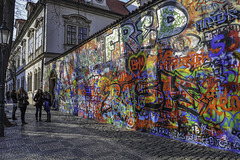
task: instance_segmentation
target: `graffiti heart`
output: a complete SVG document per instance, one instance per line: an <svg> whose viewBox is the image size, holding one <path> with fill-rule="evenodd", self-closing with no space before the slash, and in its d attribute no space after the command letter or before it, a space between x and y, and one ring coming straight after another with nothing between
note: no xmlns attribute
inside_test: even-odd
<svg viewBox="0 0 240 160"><path fill-rule="evenodd" d="M136 55L134 55L130 56L129 61L129 68L132 74L136 77L138 77L143 70L145 66L146 57L144 53L142 52L140 52Z"/></svg>

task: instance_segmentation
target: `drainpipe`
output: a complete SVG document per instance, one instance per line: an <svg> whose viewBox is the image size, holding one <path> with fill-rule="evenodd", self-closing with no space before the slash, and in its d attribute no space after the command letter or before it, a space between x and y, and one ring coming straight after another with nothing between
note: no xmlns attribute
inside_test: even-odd
<svg viewBox="0 0 240 160"><path fill-rule="evenodd" d="M46 17L46 1L42 2L39 2L44 6L44 10L43 25L43 53L42 54L46 53L45 52L45 34L46 26L45 28L46 23L45 25L46 19L45 21ZM41 67L42 67L41 72L41 87L39 88L43 89L43 75L44 71L43 73L44 67L44 55L43 55Z"/></svg>

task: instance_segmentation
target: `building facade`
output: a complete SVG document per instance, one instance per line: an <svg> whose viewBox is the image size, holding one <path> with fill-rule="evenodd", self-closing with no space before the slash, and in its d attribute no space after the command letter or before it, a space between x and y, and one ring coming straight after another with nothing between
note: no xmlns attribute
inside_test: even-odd
<svg viewBox="0 0 240 160"><path fill-rule="evenodd" d="M9 91L23 87L27 91L30 98L30 103L32 103L32 98L36 91L42 87L43 73L44 63L69 49L85 40L85 39L109 24L129 13L124 6L125 3L117 0L49 0L43 0L36 3L28 2L26 6L27 14L27 20L17 19L15 23L16 31L16 39L13 45L9 62L6 83L6 90Z"/></svg>

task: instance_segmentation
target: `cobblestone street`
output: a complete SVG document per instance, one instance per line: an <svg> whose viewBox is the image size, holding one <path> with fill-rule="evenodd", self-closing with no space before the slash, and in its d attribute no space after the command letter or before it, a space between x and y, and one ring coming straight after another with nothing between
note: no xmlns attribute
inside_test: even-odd
<svg viewBox="0 0 240 160"><path fill-rule="evenodd" d="M165 138L144 133L117 128L108 124L103 124L92 120L86 119L56 111L52 111L52 123L44 122L46 119L46 114L43 110L43 122L35 122L34 113L35 115L35 106L28 106L26 114L26 121L29 124L22 126L20 124L20 112L18 108L17 113L17 126L5 128L5 137L0 137L0 159L3 160L48 160L52 159L75 160L90 160L94 159L103 160L128 160L148 159L152 160L156 159L163 160L189 159L190 160L198 159L202 160L219 159L223 160L226 159L232 160L236 159L240 160L240 155L232 152L220 150L199 145L182 142L171 139ZM7 116L11 118L12 105L6 105ZM14 122L10 119L11 122Z"/></svg>

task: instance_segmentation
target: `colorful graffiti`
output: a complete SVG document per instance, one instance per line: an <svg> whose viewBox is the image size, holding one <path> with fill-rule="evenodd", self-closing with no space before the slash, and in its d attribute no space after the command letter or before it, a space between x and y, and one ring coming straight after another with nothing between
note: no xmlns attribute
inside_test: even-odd
<svg viewBox="0 0 240 160"><path fill-rule="evenodd" d="M240 72L239 22L240 18L239 2L234 0L228 1L219 0L211 1L197 1L187 0L179 2L175 1L155 2L143 11L126 19L121 23L94 38L74 51L48 64L45 68L45 89L54 88L55 97L58 102L59 110L80 116L136 130L196 143L233 151L240 153L240 82L239 78ZM52 80L51 75L57 75L56 79ZM57 83L52 87L52 83Z"/></svg>

